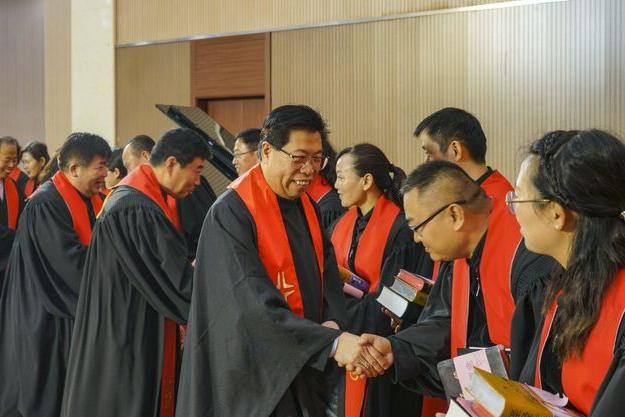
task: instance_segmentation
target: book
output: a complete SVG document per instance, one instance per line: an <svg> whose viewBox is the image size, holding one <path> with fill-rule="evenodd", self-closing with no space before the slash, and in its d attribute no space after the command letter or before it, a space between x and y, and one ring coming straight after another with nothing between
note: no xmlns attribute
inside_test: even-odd
<svg viewBox="0 0 625 417"><path fill-rule="evenodd" d="M439 375L448 399L459 397L467 399L473 399L466 389L470 384L474 368L479 368L490 372L505 378L509 378L510 361L507 353L503 345L497 345L489 347L473 349L468 353L438 363L437 367Z"/></svg>
<svg viewBox="0 0 625 417"><path fill-rule="evenodd" d="M475 402L494 417L583 417L580 413L555 405L547 400L549 394L542 396L537 388L513 381L475 367L468 390L473 397Z"/></svg>
<svg viewBox="0 0 625 417"><path fill-rule="evenodd" d="M408 301L418 305L423 306L426 304L429 293L434 283L434 282L420 275L414 274L402 269L401 268L396 276L394 281L390 288L395 292L400 295Z"/></svg>
<svg viewBox="0 0 625 417"><path fill-rule="evenodd" d="M493 417L487 411L473 401L461 399L451 399L450 402L449 408L445 416L448 417Z"/></svg>
<svg viewBox="0 0 625 417"><path fill-rule="evenodd" d="M364 292L348 283L344 283L343 286L343 292L355 298L361 299L364 295Z"/></svg>
<svg viewBox="0 0 625 417"><path fill-rule="evenodd" d="M341 266L339 266L339 275L341 279L344 283L349 285L357 289L363 293L368 293L370 287L370 283L365 279L358 276L348 269Z"/></svg>
<svg viewBox="0 0 625 417"><path fill-rule="evenodd" d="M397 293L387 286L383 286L381 291L376 300L379 303L397 317L401 318L407 309L409 301Z"/></svg>

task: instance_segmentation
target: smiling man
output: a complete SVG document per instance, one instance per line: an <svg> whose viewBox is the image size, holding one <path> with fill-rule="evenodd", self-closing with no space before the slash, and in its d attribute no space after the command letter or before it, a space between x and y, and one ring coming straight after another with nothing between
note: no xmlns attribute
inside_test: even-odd
<svg viewBox="0 0 625 417"><path fill-rule="evenodd" d="M4 276L4 272L14 240L19 216L23 207L23 198L18 186L10 176L11 173L17 164L18 146L17 140L11 137L0 137L0 283Z"/></svg>
<svg viewBox="0 0 625 417"><path fill-rule="evenodd" d="M192 288L193 268L187 257L187 249L176 211L167 204L166 196L182 198L190 194L200 182L200 174L210 155L210 150L204 140L190 129L175 129L165 133L152 151L149 164L139 165L124 178L108 198L94 228L92 243L87 259L77 310L68 368L62 416L118 416L137 417L173 415L177 368L180 351L179 324L186 323Z"/></svg>
<svg viewBox="0 0 625 417"><path fill-rule="evenodd" d="M341 406L335 379L339 374L332 357L344 365L350 361L342 354L350 344L358 351L358 337L337 330L345 325L345 308L335 255L330 242L322 231L318 210L305 192L326 162L322 149L327 137L326 125L319 114L308 106L290 105L274 109L265 119L261 135L260 164L238 179L213 206L206 217L198 249L194 290L178 400L177 415L187 417L234 417L305 416L318 417L336 415Z"/></svg>
<svg viewBox="0 0 625 417"><path fill-rule="evenodd" d="M423 164L411 173L403 186L405 216L414 234L415 241L421 242L434 261L447 261L430 294L426 305L417 323L386 340L369 334L362 337L382 352L392 353L394 364L392 372L393 380L426 395L442 397L444 393L437 369L437 362L462 354L463 349L471 347L487 347L498 343L510 348L510 331L516 301L531 288L536 280L547 277L553 265L553 259L531 253L526 249L516 220L506 207L495 204L482 188L458 166L448 161L434 161Z"/></svg>
<svg viewBox="0 0 625 417"><path fill-rule="evenodd" d="M61 148L58 159L60 170L34 194L25 208L21 217L0 298L0 375L0 415L11 417L15 415L23 416L52 417L59 415L78 295L93 224L102 205L98 190L102 188L107 171L106 162L110 154L110 147L102 137L86 133L73 133Z"/></svg>

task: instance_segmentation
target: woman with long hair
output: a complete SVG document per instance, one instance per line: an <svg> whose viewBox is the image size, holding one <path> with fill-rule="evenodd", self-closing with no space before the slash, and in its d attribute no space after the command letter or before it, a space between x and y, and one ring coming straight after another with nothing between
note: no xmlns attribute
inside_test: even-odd
<svg viewBox="0 0 625 417"><path fill-rule="evenodd" d="M381 305L375 300L383 285L391 285L395 274L402 268L428 276L432 274L432 263L421 244L414 243L412 231L408 228L402 209L402 199L399 189L405 177L404 171L393 165L382 151L372 144L362 143L342 150L337 155L335 183L342 205L348 209L332 228L331 236L339 266L350 271L367 281L370 286L368 293L361 298L347 296L349 331L356 334L369 333L387 336L393 333L390 320L381 310ZM346 417L360 416L362 411L364 416L394 416L413 415L420 405L420 399L417 395L406 392L398 395L404 389L397 385L393 386L386 375L367 382L354 378L347 372L346 377ZM368 400L364 403L365 392Z"/></svg>
<svg viewBox="0 0 625 417"><path fill-rule="evenodd" d="M599 130L551 132L535 142L521 167L514 192L508 195L507 204L517 217L528 249L554 258L560 265L543 287L534 290L544 293L544 305L538 309L539 327L530 341L523 325L533 320L515 320L512 333L512 352L513 368L519 370L517 377L522 381L568 397L572 406L586 415L601 417L622 415L625 404L625 220L625 145L616 137ZM520 317L531 315L530 306L519 303L517 308L522 310Z"/></svg>

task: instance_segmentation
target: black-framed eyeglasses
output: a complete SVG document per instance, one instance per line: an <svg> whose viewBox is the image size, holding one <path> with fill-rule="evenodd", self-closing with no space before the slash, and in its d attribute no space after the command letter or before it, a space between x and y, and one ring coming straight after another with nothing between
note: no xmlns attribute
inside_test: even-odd
<svg viewBox="0 0 625 417"><path fill-rule="evenodd" d="M311 165L315 170L321 170L327 165L328 161L328 157L324 156L295 155L288 152L281 148L275 147L274 148L290 157L291 165L295 168L302 168L309 161Z"/></svg>
<svg viewBox="0 0 625 417"><path fill-rule="evenodd" d="M249 151L237 153L233 153L233 159L238 159L242 157L244 155L252 153L259 152L256 150L251 150Z"/></svg>
<svg viewBox="0 0 625 417"><path fill-rule="evenodd" d="M506 193L505 199L505 203L512 214L516 214L516 203L546 203L552 201L548 199L533 199L521 200L517 198L515 191L510 191Z"/></svg>
<svg viewBox="0 0 625 417"><path fill-rule="evenodd" d="M451 206L455 204L459 205L466 204L467 200L464 199L455 201L443 206L435 211L427 218L416 226L409 226L412 232L420 235L427 224L431 221L438 215Z"/></svg>

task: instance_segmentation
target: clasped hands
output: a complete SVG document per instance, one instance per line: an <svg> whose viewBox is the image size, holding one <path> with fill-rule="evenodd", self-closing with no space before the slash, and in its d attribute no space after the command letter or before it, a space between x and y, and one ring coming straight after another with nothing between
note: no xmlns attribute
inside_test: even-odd
<svg viewBox="0 0 625 417"><path fill-rule="evenodd" d="M337 348L334 357L339 366L344 367L355 377L365 378L363 377L372 378L381 375L393 364L393 355L391 345L389 340L383 337L371 334L363 334L361 337L345 332L339 336Z"/></svg>

